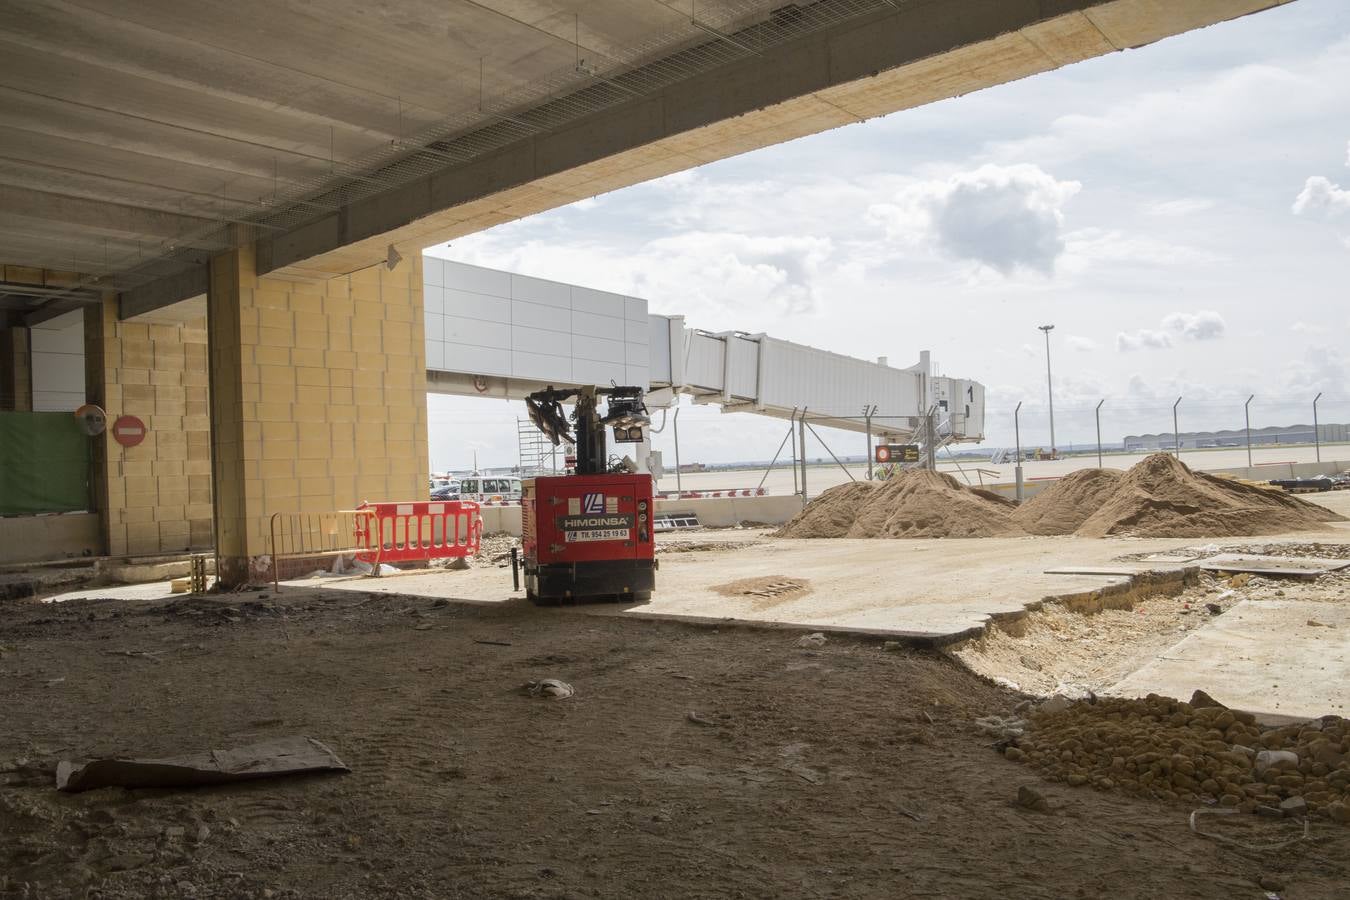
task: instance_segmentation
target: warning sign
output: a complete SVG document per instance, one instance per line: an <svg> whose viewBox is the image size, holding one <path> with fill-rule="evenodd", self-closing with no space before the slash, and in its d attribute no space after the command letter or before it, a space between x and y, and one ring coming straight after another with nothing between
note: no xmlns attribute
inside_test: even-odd
<svg viewBox="0 0 1350 900"><path fill-rule="evenodd" d="M921 452L919 444L886 444L876 446L875 457L876 462L881 463L901 462L906 463L921 461Z"/></svg>

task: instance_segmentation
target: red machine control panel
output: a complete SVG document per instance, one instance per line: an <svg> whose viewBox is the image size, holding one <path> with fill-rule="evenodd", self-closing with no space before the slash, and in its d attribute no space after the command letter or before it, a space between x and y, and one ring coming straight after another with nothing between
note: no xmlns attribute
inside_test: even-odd
<svg viewBox="0 0 1350 900"><path fill-rule="evenodd" d="M542 476L526 482L523 487L522 510L522 540L528 586L547 597L551 573L561 575L564 568L570 578L594 574L588 589L602 595L649 592L654 551L652 527L653 493L651 476L644 474L607 474L597 475Z"/></svg>

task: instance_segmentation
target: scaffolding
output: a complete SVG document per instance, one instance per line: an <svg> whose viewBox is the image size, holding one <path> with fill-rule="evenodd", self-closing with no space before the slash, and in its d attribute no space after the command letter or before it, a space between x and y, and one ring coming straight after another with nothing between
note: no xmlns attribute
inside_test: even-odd
<svg viewBox="0 0 1350 900"><path fill-rule="evenodd" d="M565 458L573 454L572 445L566 442L556 447L528 418L518 418L518 460L520 477L529 477L539 475L560 474L565 468Z"/></svg>

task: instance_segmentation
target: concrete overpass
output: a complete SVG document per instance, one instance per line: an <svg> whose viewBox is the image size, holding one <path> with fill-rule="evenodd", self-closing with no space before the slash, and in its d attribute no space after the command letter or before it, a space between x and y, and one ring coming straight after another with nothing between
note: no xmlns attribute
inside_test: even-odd
<svg viewBox="0 0 1350 900"><path fill-rule="evenodd" d="M0 307L5 317L5 397L21 398L23 330L79 311L89 357L86 396L109 410L146 417L152 438L138 448L97 446L98 502L108 553L148 552L204 543L203 510L191 479L205 475L215 484L210 519L226 580L246 579L249 561L264 552L261 521L279 505L340 507L365 496L419 493L427 462L421 323L420 248L586 197L767 145L958 95L1278 5L1280 0L637 0L409 0L399 3L170 0L11 0L0 8Z"/></svg>

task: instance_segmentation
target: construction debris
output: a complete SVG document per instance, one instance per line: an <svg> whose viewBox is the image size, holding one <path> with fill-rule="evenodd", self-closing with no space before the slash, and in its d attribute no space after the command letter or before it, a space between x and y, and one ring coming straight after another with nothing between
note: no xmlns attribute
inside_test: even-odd
<svg viewBox="0 0 1350 900"><path fill-rule="evenodd" d="M525 691L529 696L551 699L566 699L572 697L575 693L574 688L568 683L555 679L550 678L530 682L523 687Z"/></svg>
<svg viewBox="0 0 1350 900"><path fill-rule="evenodd" d="M1096 703L1044 704L1027 714L1025 735L1011 740L1004 753L1008 758L1027 763L1052 780L1166 800L1215 804L1253 813L1262 806L1335 819L1350 792L1350 722L1336 716L1263 729L1251 714L1225 708L1199 692L1190 703L1151 694L1145 699L1100 698Z"/></svg>
<svg viewBox="0 0 1350 900"><path fill-rule="evenodd" d="M61 791L75 792L110 786L133 788L191 787L318 772L346 772L351 771L328 746L314 739L302 736L287 736L227 750L212 750L166 758L106 758L80 763L62 760L56 769L56 788Z"/></svg>

